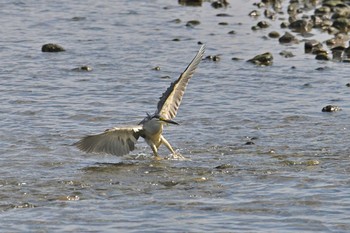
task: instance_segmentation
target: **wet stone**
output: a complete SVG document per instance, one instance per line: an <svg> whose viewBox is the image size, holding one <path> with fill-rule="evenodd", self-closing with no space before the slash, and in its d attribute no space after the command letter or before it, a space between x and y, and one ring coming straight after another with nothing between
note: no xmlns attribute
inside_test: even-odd
<svg viewBox="0 0 350 233"><path fill-rule="evenodd" d="M219 55L210 55L206 57L203 59L205 60L217 62L221 60L220 59Z"/></svg>
<svg viewBox="0 0 350 233"><path fill-rule="evenodd" d="M188 27L192 27L196 26L200 24L200 21L196 20L191 20L187 22L186 25Z"/></svg>
<svg viewBox="0 0 350 233"><path fill-rule="evenodd" d="M48 44L44 44L42 47L42 52L62 52L66 50L61 46L57 44L49 43Z"/></svg>
<svg viewBox="0 0 350 233"><path fill-rule="evenodd" d="M179 0L178 2L180 5L187 6L202 6L202 0Z"/></svg>
<svg viewBox="0 0 350 233"><path fill-rule="evenodd" d="M264 21L261 21L257 23L257 26L260 28L268 28L270 26L268 22Z"/></svg>
<svg viewBox="0 0 350 233"><path fill-rule="evenodd" d="M317 60L323 60L327 61L330 60L330 59L327 54L321 53L319 54L317 54L315 58Z"/></svg>
<svg viewBox="0 0 350 233"><path fill-rule="evenodd" d="M331 12L331 8L326 6L322 6L322 7L315 9L314 14L318 16L322 16L330 13Z"/></svg>
<svg viewBox="0 0 350 233"><path fill-rule="evenodd" d="M328 105L322 108L322 112L332 112L341 111L341 108L335 105Z"/></svg>
<svg viewBox="0 0 350 233"><path fill-rule="evenodd" d="M349 28L350 20L346 18L340 18L336 19L333 23L332 26L338 29L342 32L348 32L349 30Z"/></svg>
<svg viewBox="0 0 350 233"><path fill-rule="evenodd" d="M216 169L220 169L218 170L225 169L232 168L234 167L230 164L221 164L223 165L219 165L214 168Z"/></svg>
<svg viewBox="0 0 350 233"><path fill-rule="evenodd" d="M298 43L298 40L295 36L288 32L285 32L285 34L279 38L279 42L283 44L294 43Z"/></svg>
<svg viewBox="0 0 350 233"><path fill-rule="evenodd" d="M263 66L267 66L272 65L273 57L271 53L267 52L256 56L253 58L248 60L247 62L248 62L258 65Z"/></svg>
<svg viewBox="0 0 350 233"><path fill-rule="evenodd" d="M274 20L276 19L276 13L267 9L265 9L264 14L265 17L269 19Z"/></svg>
<svg viewBox="0 0 350 233"><path fill-rule="evenodd" d="M282 29L287 28L289 27L289 23L287 22L282 22L280 25L280 26Z"/></svg>
<svg viewBox="0 0 350 233"><path fill-rule="evenodd" d="M304 45L304 49L305 53L312 53L313 50L314 52L314 50L322 48L322 44L319 41L315 40L308 40L310 41L306 41Z"/></svg>
<svg viewBox="0 0 350 233"><path fill-rule="evenodd" d="M267 35L271 38L279 38L280 36L280 34L278 32L274 31L271 32Z"/></svg>
<svg viewBox="0 0 350 233"><path fill-rule="evenodd" d="M252 17L256 17L260 16L260 12L256 10L252 10L254 11L251 11L248 15Z"/></svg>
<svg viewBox="0 0 350 233"><path fill-rule="evenodd" d="M220 8L226 7L230 4L226 1L228 0L218 0L213 2L212 2L211 6L214 8L217 8L215 9Z"/></svg>
<svg viewBox="0 0 350 233"><path fill-rule="evenodd" d="M71 70L73 71L92 71L93 69L89 66L82 66L80 67L78 67Z"/></svg>
<svg viewBox="0 0 350 233"><path fill-rule="evenodd" d="M232 17L232 15L225 13L220 13L215 16L219 17Z"/></svg>
<svg viewBox="0 0 350 233"><path fill-rule="evenodd" d="M294 57L295 56L292 52L288 51L284 51L286 50L282 51L279 53L279 54L284 57L287 58Z"/></svg>
<svg viewBox="0 0 350 233"><path fill-rule="evenodd" d="M301 20L297 20L293 22L288 26L289 28L290 29L295 32L302 32L300 33L310 32L313 26L312 22L303 19Z"/></svg>

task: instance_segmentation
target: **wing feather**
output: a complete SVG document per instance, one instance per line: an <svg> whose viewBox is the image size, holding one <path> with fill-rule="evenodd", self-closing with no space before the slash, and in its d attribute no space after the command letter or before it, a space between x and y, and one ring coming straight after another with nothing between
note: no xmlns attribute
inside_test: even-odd
<svg viewBox="0 0 350 233"><path fill-rule="evenodd" d="M84 137L73 145L77 146L77 148L85 152L104 153L120 156L127 154L131 151L135 149L135 144L140 136L142 135L142 126L133 126L129 127L123 127L117 128L117 127L109 129L102 133L94 135L89 135Z"/></svg>
<svg viewBox="0 0 350 233"><path fill-rule="evenodd" d="M161 96L157 106L157 113L167 119L173 119L176 115L179 107L181 103L184 92L189 81L193 75L198 65L202 59L205 49L205 45L202 46L194 58L177 80L170 85L170 86Z"/></svg>

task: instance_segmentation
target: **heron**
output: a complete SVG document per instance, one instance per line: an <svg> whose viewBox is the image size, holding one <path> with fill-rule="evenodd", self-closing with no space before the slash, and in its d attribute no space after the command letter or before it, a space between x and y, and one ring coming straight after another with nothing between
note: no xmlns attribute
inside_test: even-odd
<svg viewBox="0 0 350 233"><path fill-rule="evenodd" d="M155 159L160 160L161 158L158 153L158 149L163 143L175 158L183 157L180 155L175 153L174 149L162 134L164 125L172 124L177 125L179 124L173 120L176 116L186 88L196 69L203 57L205 50L205 46L203 44L191 62L177 80L171 83L171 84L159 99L155 113L151 114L147 113L147 115L138 125L110 128L99 134L85 136L80 140L73 144L82 151L89 153L104 153L113 155L122 156L127 154L135 149L135 144L141 136L151 148Z"/></svg>

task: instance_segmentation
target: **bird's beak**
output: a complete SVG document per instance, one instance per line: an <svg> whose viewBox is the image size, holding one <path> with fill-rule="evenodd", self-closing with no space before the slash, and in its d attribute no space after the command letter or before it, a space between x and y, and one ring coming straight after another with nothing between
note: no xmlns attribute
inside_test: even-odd
<svg viewBox="0 0 350 233"><path fill-rule="evenodd" d="M161 117L160 116L159 120L169 124L173 124L178 125L180 124L174 121L165 119Z"/></svg>

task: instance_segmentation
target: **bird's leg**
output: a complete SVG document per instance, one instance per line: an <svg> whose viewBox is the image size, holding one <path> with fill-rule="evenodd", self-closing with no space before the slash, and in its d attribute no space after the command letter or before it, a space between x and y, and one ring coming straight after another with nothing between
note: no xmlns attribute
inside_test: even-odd
<svg viewBox="0 0 350 233"><path fill-rule="evenodd" d="M161 160L161 157L159 156L157 150L158 152L156 145L152 143L150 143L150 146L153 152L155 160Z"/></svg>
<svg viewBox="0 0 350 233"><path fill-rule="evenodd" d="M183 159L184 157L180 154L175 152L169 142L161 135L161 142L168 148L171 153L172 153L173 157L177 159L178 158Z"/></svg>
<svg viewBox="0 0 350 233"><path fill-rule="evenodd" d="M161 141L169 150L172 154L175 154L175 152L168 141L161 135Z"/></svg>

